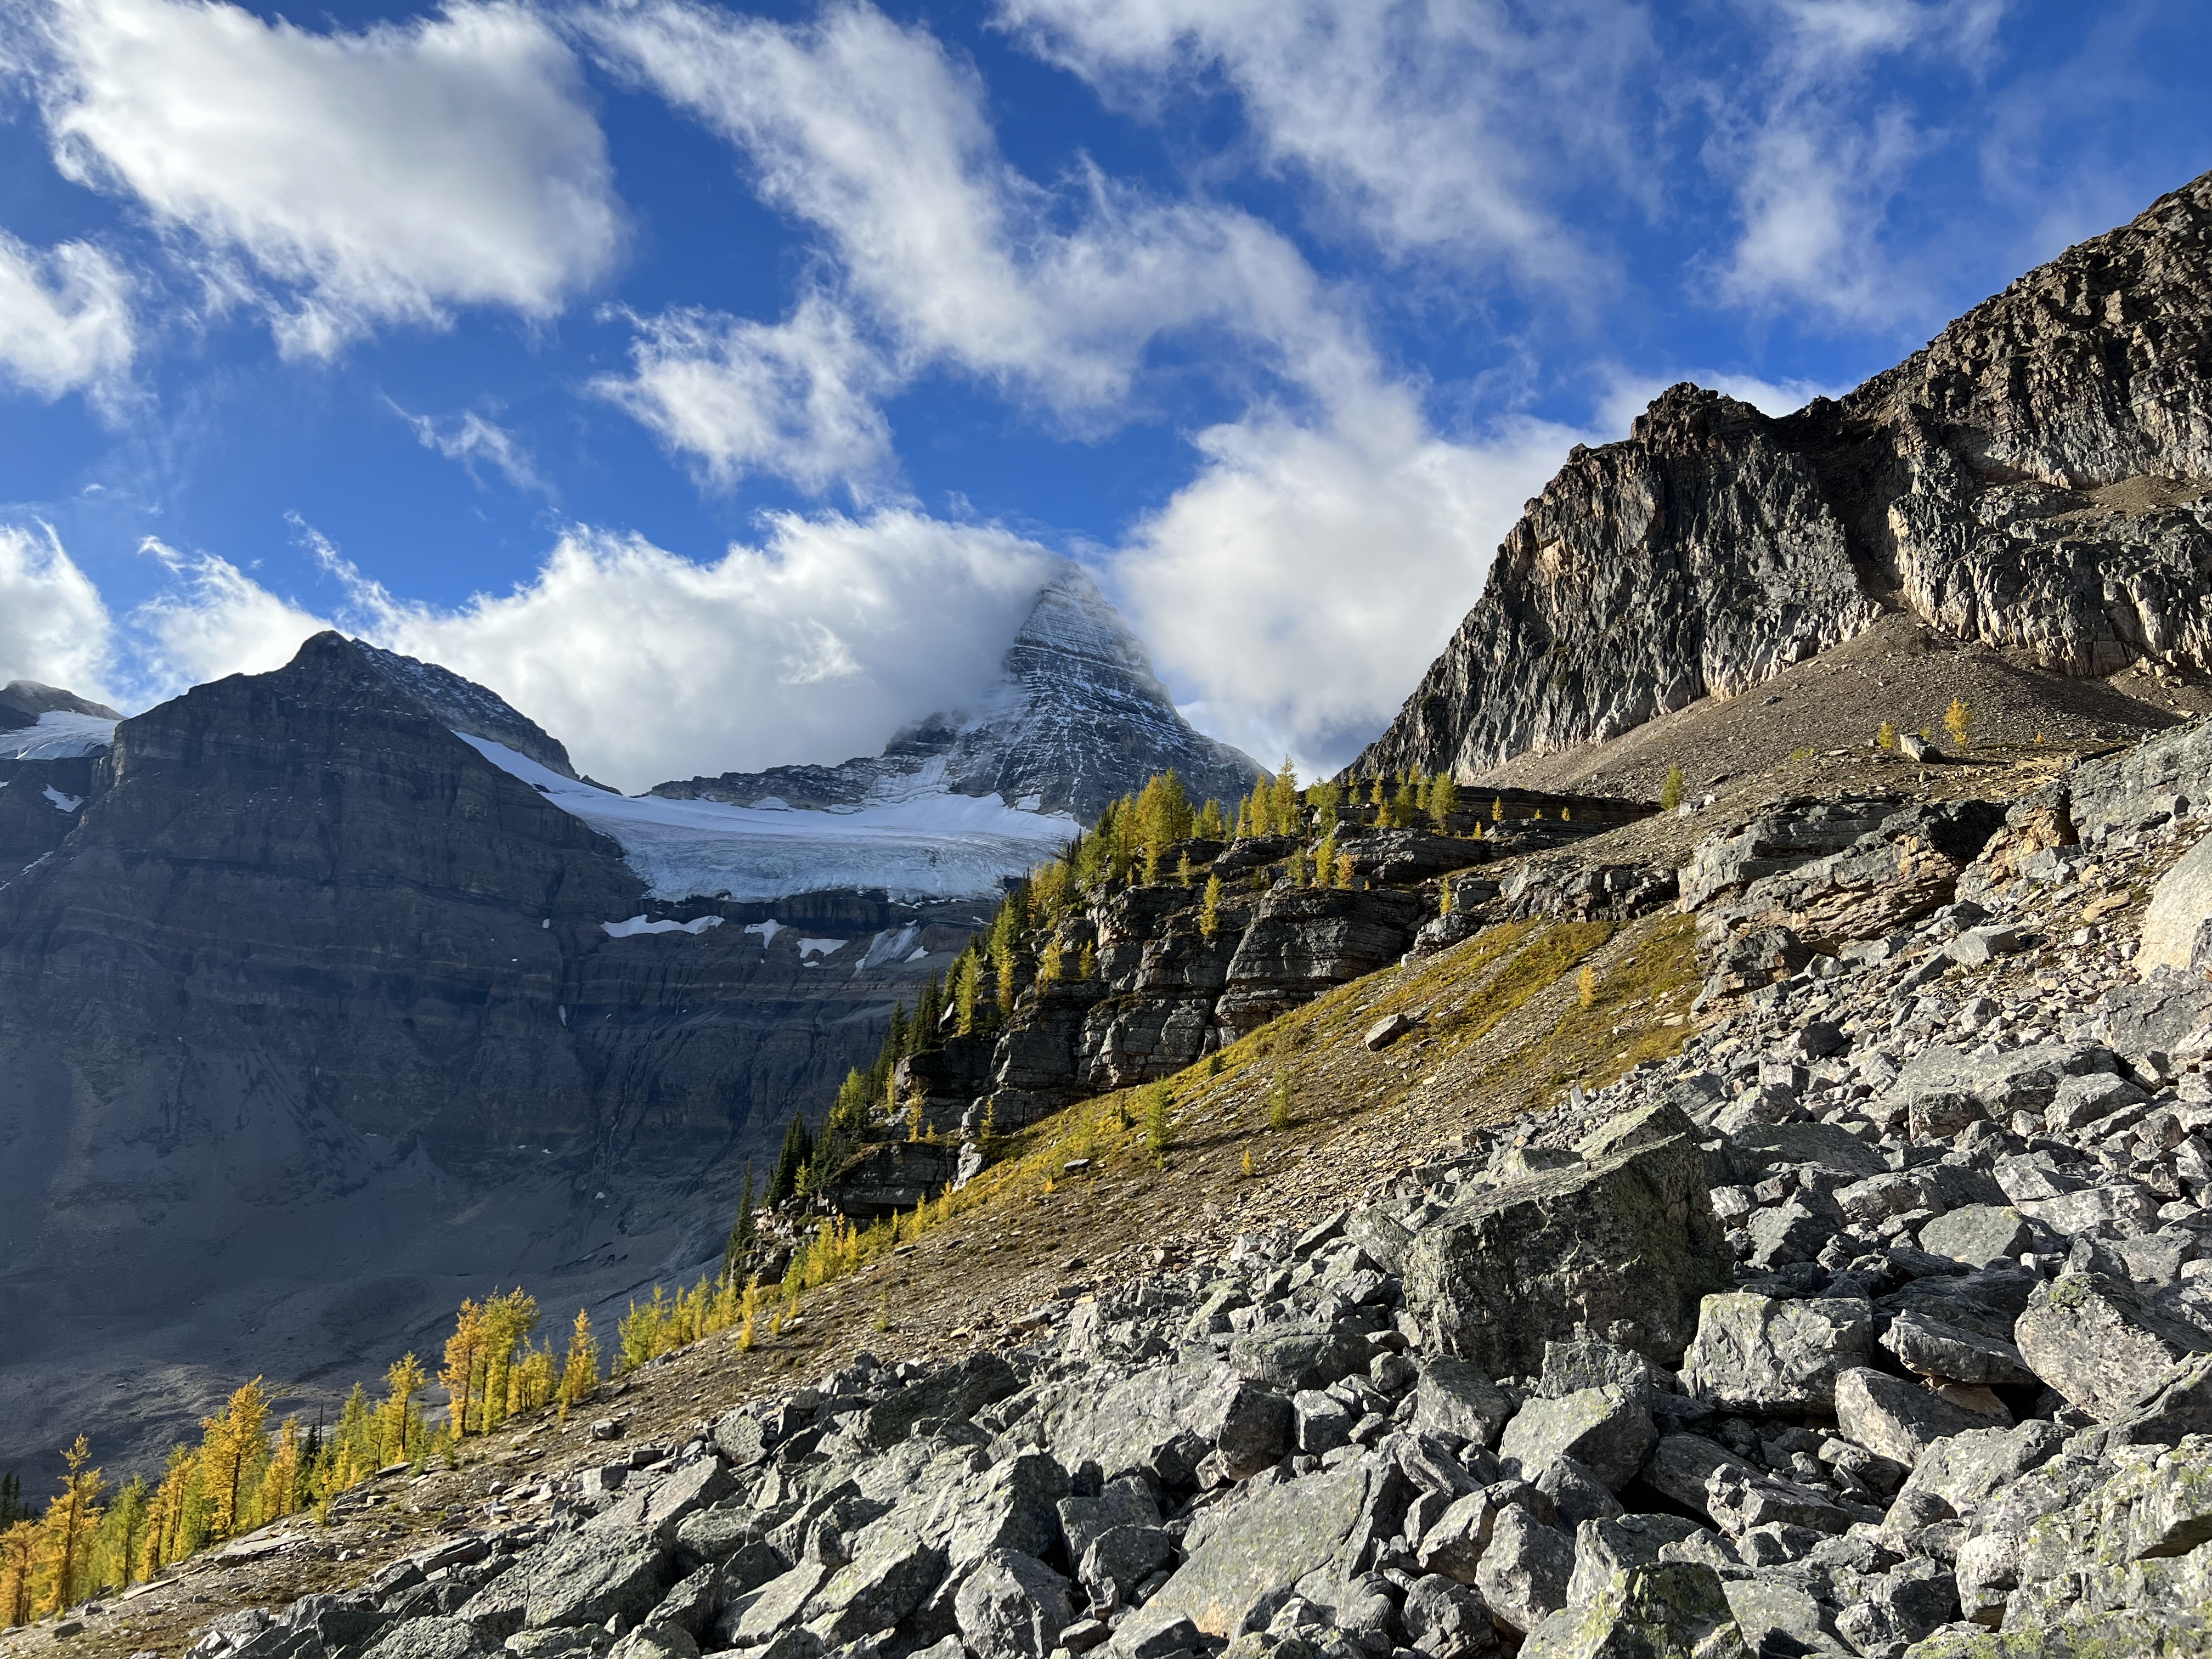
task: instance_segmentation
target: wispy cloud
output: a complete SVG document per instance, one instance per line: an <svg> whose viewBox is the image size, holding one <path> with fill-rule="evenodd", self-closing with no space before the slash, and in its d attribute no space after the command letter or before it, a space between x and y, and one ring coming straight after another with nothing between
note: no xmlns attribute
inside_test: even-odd
<svg viewBox="0 0 2212 1659"><path fill-rule="evenodd" d="M130 277L109 254L86 241L68 241L42 253L0 230L0 374L48 402L73 391L88 391L98 404L112 407L124 395L137 345Z"/></svg>
<svg viewBox="0 0 2212 1659"><path fill-rule="evenodd" d="M387 398L386 404L411 428L422 447L462 465L481 485L480 465L488 465L515 489L553 498L553 486L541 475L528 448L511 433L474 410L441 416L412 414Z"/></svg>

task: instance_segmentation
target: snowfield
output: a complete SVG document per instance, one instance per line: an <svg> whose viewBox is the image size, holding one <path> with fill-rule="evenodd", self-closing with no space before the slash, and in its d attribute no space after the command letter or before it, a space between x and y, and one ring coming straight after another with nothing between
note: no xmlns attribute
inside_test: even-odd
<svg viewBox="0 0 2212 1659"><path fill-rule="evenodd" d="M896 902L991 896L1002 882L1056 854L1079 827L1071 817L1022 811L1006 805L1003 798L932 793L845 811L808 811L652 796L625 797L571 780L497 743L456 732L484 757L622 845L626 861L658 898L715 897L757 902L832 890L884 890Z"/></svg>
<svg viewBox="0 0 2212 1659"><path fill-rule="evenodd" d="M0 732L0 759L47 760L81 757L94 754L111 747L117 721L96 716L52 710L40 714L34 726Z"/></svg>

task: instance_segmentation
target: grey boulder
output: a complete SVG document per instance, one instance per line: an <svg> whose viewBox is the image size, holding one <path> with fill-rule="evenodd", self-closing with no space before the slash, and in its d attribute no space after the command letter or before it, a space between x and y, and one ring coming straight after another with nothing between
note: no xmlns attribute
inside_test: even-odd
<svg viewBox="0 0 2212 1659"><path fill-rule="evenodd" d="M2212 836L2205 836L2172 866L2154 887L2143 919L2136 968L2145 978L2164 967L2179 974L2201 975L2212 968Z"/></svg>
<svg viewBox="0 0 2212 1659"><path fill-rule="evenodd" d="M1534 1398L1527 1401L1504 1429L1498 1448L1500 1458L1532 1480L1559 1459L1571 1459L1589 1469L1610 1490L1617 1491L1635 1475L1659 1437L1645 1396L1641 1391L1613 1385L1577 1390L1557 1400Z"/></svg>
<svg viewBox="0 0 2212 1659"><path fill-rule="evenodd" d="M669 1551L657 1538L583 1529L538 1547L471 1598L456 1614L489 1638L500 1641L522 1629L603 1624L611 1617L641 1618L660 1601L671 1581Z"/></svg>
<svg viewBox="0 0 2212 1659"><path fill-rule="evenodd" d="M1864 1364L1874 1350L1874 1313L1870 1304L1854 1298L1777 1300L1746 1291L1706 1297L1701 1304L1697 1334L1684 1358L1680 1375L1686 1393L1735 1412L1827 1411L1832 1404L1837 1373Z"/></svg>
<svg viewBox="0 0 2212 1659"><path fill-rule="evenodd" d="M2196 1327L2157 1312L2133 1284L2100 1272L2067 1273L2033 1291L2014 1328L2014 1339L2025 1362L2038 1377L2069 1401L2102 1417L2113 1415L2165 1379L2177 1364L2193 1352L2212 1351L2212 1338Z"/></svg>
<svg viewBox="0 0 2212 1659"><path fill-rule="evenodd" d="M1698 1300L1729 1283L1734 1264L1710 1201L1710 1180L1694 1126L1674 1107L1658 1104L1615 1119L1577 1146L1582 1163L1480 1193L1420 1232L1406 1255L1406 1303L1446 1350L1494 1375L1534 1373L1541 1367L1545 1342L1572 1336L1579 1327L1668 1364L1678 1358L1693 1332Z"/></svg>
<svg viewBox="0 0 2212 1659"><path fill-rule="evenodd" d="M1840 1375L1835 1394L1835 1410L1842 1436L1869 1450L1911 1468L1932 1445L1951 1435L1992 1427L1990 1420L1949 1402L1923 1386L1869 1368L1858 1368Z"/></svg>
<svg viewBox="0 0 2212 1659"><path fill-rule="evenodd" d="M884 1449L905 1439L917 1425L933 1419L961 1420L1017 1391L1020 1379L1008 1363L995 1353L978 1352L897 1391L862 1413L860 1431L870 1445Z"/></svg>
<svg viewBox="0 0 2212 1659"><path fill-rule="evenodd" d="M1496 1619L1516 1631L1527 1632L1564 1606L1575 1562L1574 1545L1560 1529L1542 1524L1526 1509L1516 1506L1499 1510L1476 1573L1476 1587Z"/></svg>
<svg viewBox="0 0 2212 1659"><path fill-rule="evenodd" d="M954 1599L959 1637L976 1659L1046 1659L1060 1644L1060 1632L1076 1619L1069 1582L1037 1559L1021 1553L995 1551L984 1557L968 1575Z"/></svg>
<svg viewBox="0 0 2212 1659"><path fill-rule="evenodd" d="M1978 1268L2016 1258L2027 1248L2033 1236L2025 1216L2009 1206L1971 1205L1946 1212L1924 1224L1919 1231L1919 1247L1931 1255L1962 1261Z"/></svg>
<svg viewBox="0 0 2212 1659"><path fill-rule="evenodd" d="M1626 1567L1590 1598L1540 1623L1520 1650L1519 1659L1668 1659L1692 1656L1697 1659L1747 1659L1747 1652L1721 1577L1710 1566L1691 1562L1663 1562Z"/></svg>
<svg viewBox="0 0 2212 1659"><path fill-rule="evenodd" d="M1433 1659L1460 1659L1460 1656L1495 1652L1498 1643L1487 1608L1480 1598L1451 1578L1431 1573L1418 1579L1406 1591L1399 1620L1409 1645Z"/></svg>
<svg viewBox="0 0 2212 1659"><path fill-rule="evenodd" d="M1474 1365L1450 1357L1434 1357L1421 1361L1410 1427L1417 1433L1443 1436L1486 1447L1495 1447L1503 1427L1513 1414L1511 1403L1489 1376Z"/></svg>

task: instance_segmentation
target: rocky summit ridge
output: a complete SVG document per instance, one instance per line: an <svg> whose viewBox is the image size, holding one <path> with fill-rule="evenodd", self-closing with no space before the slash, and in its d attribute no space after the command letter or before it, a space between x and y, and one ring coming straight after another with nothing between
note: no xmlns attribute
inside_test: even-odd
<svg viewBox="0 0 2212 1659"><path fill-rule="evenodd" d="M2212 173L2158 200L2129 224L2072 248L1962 316L1915 356L1848 394L1780 418L1691 384L1669 388L1617 443L1576 450L1499 547L1485 592L1388 730L1352 767L1360 776L1452 769L1468 779L1515 756L1606 739L1705 696L1730 697L1902 611L2057 674L2102 678L2141 659L2199 673L2212 668Z"/></svg>
<svg viewBox="0 0 2212 1659"><path fill-rule="evenodd" d="M1018 810L1091 823L1111 800L1138 789L1156 772L1176 769L1193 799L1234 802L1248 792L1262 770L1251 758L1189 726L1154 673L1146 647L1080 568L1070 563L1046 584L1005 654L1000 677L972 708L935 712L898 732L879 757L853 758L836 766L794 765L663 783L651 792L659 797L715 800L750 806L766 799L790 808L836 811L890 805L933 794L997 796Z"/></svg>

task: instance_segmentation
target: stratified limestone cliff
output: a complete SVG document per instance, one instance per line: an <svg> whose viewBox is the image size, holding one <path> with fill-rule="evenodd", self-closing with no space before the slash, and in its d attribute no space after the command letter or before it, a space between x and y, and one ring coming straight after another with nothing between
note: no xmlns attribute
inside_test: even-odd
<svg viewBox="0 0 2212 1659"><path fill-rule="evenodd" d="M1838 402L1825 399L1781 420L1693 385L1669 388L1619 444L1577 450L1501 545L1485 592L1385 734L1354 765L1362 775L1415 767L1473 775L1515 755L1608 738L1705 696L1730 696L1865 629L1886 610L1905 609L1966 640L2021 651L2040 667L2073 676L2107 675L2141 658L2212 668L2212 174L2206 174L2118 229L2071 249L1960 319L1922 351Z"/></svg>
<svg viewBox="0 0 2212 1659"><path fill-rule="evenodd" d="M0 1468L82 1423L135 1455L191 1421L202 1379L281 1365L291 1379L410 1346L463 1295L525 1275L550 1304L612 1296L714 1254L743 1159L769 1153L794 1104L822 1099L874 1047L890 1003L949 963L981 909L950 904L919 912L848 894L767 906L700 901L671 917L610 841L454 735L457 722L567 769L558 744L479 687L331 634L312 640L284 670L208 684L115 727L110 750L20 767L3 791L45 842L0 884ZM66 813L45 796L60 767L78 769Z"/></svg>

